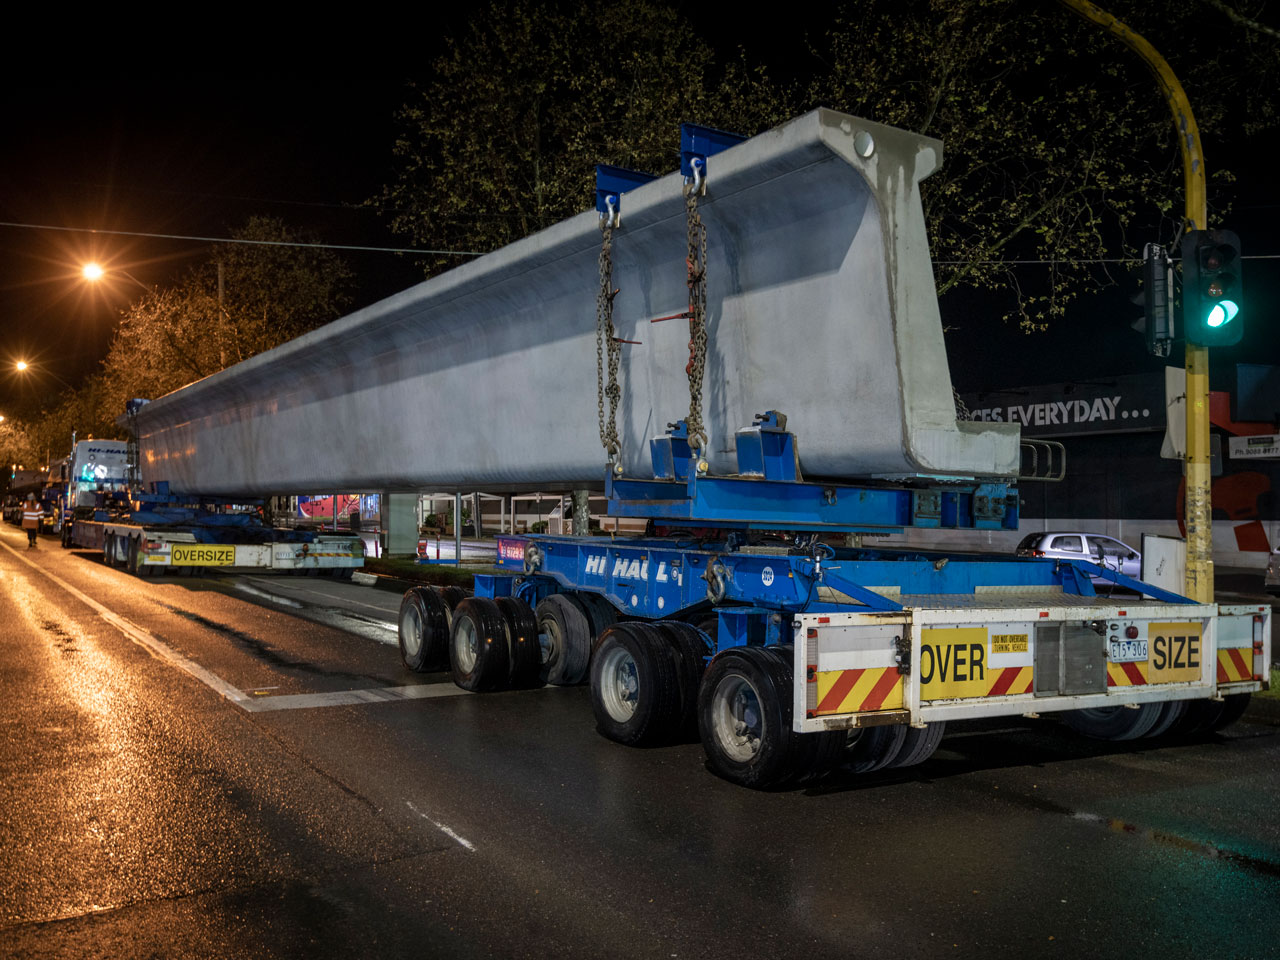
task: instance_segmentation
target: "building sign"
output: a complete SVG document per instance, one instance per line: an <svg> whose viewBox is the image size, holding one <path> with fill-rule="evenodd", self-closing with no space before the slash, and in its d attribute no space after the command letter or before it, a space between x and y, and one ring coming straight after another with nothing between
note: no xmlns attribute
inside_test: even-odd
<svg viewBox="0 0 1280 960"><path fill-rule="evenodd" d="M974 421L1017 423L1021 425L1023 435L1030 437L1058 437L1104 433L1120 433L1163 430L1165 425L1164 377L1161 373L1122 376L1092 381L1080 381L1006 389L967 395L962 398Z"/></svg>
<svg viewBox="0 0 1280 960"><path fill-rule="evenodd" d="M1229 451L1232 459L1280 459L1280 434L1265 434L1261 435L1229 438Z"/></svg>

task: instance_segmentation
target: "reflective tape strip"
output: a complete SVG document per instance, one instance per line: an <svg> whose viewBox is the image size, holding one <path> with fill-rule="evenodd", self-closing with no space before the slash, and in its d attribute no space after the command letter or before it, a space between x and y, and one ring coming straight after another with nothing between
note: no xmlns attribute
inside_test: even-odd
<svg viewBox="0 0 1280 960"><path fill-rule="evenodd" d="M1247 654L1252 652L1244 649L1231 648L1218 651L1217 662L1217 683L1228 683L1253 680L1253 671Z"/></svg>
<svg viewBox="0 0 1280 960"><path fill-rule="evenodd" d="M1148 684L1148 661L1143 661L1117 663L1107 662L1107 687L1126 686L1139 686Z"/></svg>
<svg viewBox="0 0 1280 960"><path fill-rule="evenodd" d="M813 713L821 715L861 712L903 708L902 676L896 667L885 667L834 671L822 671L817 674L817 706Z"/></svg>
<svg viewBox="0 0 1280 960"><path fill-rule="evenodd" d="M997 696L1026 694L1032 692L1033 686L1033 669L1029 666L1022 667L1009 667L991 671L993 682L986 696L992 697Z"/></svg>

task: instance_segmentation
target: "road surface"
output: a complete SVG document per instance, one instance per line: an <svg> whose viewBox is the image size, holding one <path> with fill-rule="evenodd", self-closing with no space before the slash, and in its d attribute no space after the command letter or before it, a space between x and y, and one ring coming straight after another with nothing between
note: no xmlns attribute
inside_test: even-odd
<svg viewBox="0 0 1280 960"><path fill-rule="evenodd" d="M644 751L620 747L595 734L586 688L464 695L444 677L404 671L388 627L395 594L318 580L246 578L138 580L47 538L30 551L20 531L0 527L0 690L0 956L9 957L757 957L1268 957L1280 936L1280 739L1275 728L1247 723L1192 743L1099 744L1079 739L1048 719L954 724L935 758L911 772L859 779L843 776L803 790L763 793L736 788L706 772L697 743Z"/></svg>

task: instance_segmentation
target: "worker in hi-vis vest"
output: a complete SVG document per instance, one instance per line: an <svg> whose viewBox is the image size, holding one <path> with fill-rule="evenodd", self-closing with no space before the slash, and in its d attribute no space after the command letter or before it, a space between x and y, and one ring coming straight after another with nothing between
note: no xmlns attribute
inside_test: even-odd
<svg viewBox="0 0 1280 960"><path fill-rule="evenodd" d="M41 504L33 497L29 496L23 504L22 513L22 526L28 535L29 547L36 547L39 527L44 514Z"/></svg>

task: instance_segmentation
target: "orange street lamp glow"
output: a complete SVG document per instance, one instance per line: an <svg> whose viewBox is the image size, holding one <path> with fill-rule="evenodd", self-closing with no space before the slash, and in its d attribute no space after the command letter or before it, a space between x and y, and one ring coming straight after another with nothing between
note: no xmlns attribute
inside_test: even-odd
<svg viewBox="0 0 1280 960"><path fill-rule="evenodd" d="M102 278L104 274L103 268L96 263L91 262L84 265L82 269L82 273L85 278L90 281L96 281Z"/></svg>
<svg viewBox="0 0 1280 960"><path fill-rule="evenodd" d="M25 360L20 360L16 362L16 369L20 372L24 371L28 369L28 364Z"/></svg>

